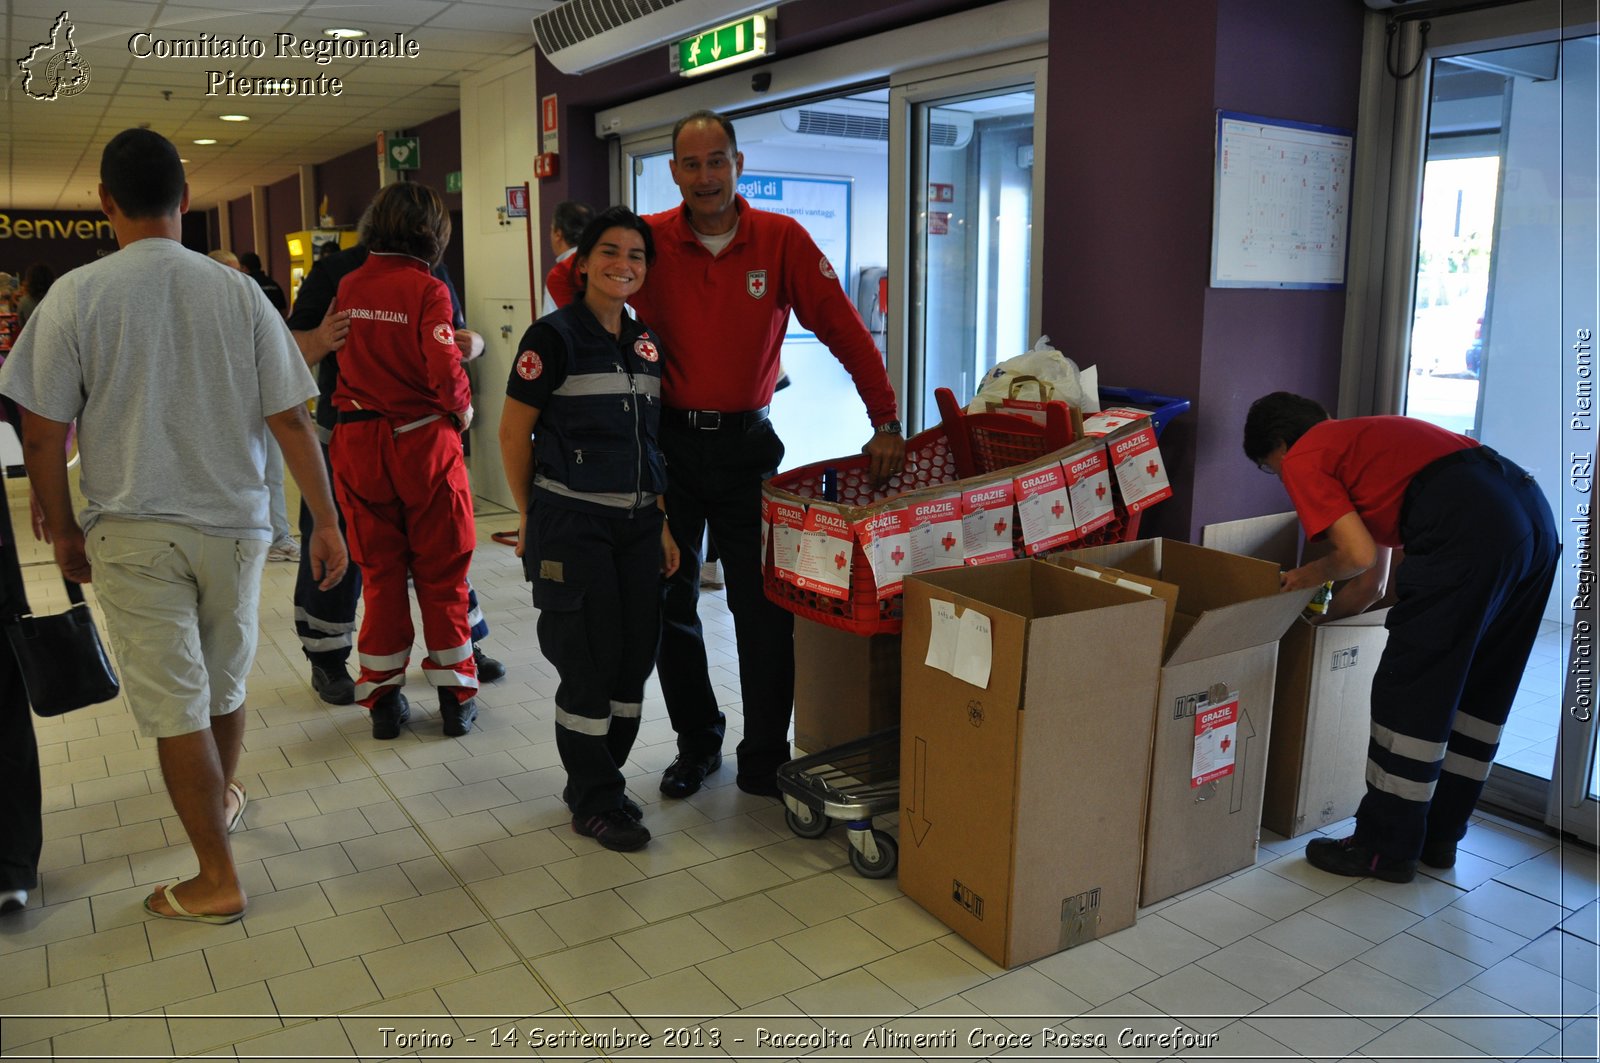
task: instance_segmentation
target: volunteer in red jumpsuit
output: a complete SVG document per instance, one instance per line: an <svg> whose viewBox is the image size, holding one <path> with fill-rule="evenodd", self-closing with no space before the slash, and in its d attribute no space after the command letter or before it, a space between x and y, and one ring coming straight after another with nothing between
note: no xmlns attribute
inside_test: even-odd
<svg viewBox="0 0 1600 1063"><path fill-rule="evenodd" d="M374 738L395 738L410 711L402 689L414 636L407 591L408 574L414 584L423 621L425 676L439 691L444 734L466 735L476 716L477 678L472 646L466 578L477 536L459 434L472 420L470 388L454 338L452 307L445 286L429 273L450 240L450 221L438 194L426 185L398 182L379 191L360 236L371 252L366 262L340 283L336 305L350 314L350 332L340 355L340 379L332 399L339 416L330 449L338 499L346 518L350 553L362 570L365 612L357 640L360 671L356 699L371 712Z"/></svg>

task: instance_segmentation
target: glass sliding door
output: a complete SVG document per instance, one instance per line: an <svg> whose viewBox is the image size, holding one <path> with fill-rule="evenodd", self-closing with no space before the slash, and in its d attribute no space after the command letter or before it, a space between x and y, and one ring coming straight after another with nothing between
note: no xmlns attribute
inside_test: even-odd
<svg viewBox="0 0 1600 1063"><path fill-rule="evenodd" d="M911 118L913 164L910 305L914 365L919 367L919 397L925 423L936 419L933 391L948 386L962 403L970 399L980 378L999 361L1016 356L1031 346L1033 195L1035 90L1027 84L970 97L915 104Z"/></svg>

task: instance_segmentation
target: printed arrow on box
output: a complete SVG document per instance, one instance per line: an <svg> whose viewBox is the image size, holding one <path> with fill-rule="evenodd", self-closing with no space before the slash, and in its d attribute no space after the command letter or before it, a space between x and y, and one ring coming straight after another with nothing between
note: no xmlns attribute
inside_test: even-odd
<svg viewBox="0 0 1600 1063"><path fill-rule="evenodd" d="M914 740L914 765L906 812L910 822L914 841L918 848L922 845L932 825L926 816L927 784L927 756L926 739L919 737Z"/></svg>

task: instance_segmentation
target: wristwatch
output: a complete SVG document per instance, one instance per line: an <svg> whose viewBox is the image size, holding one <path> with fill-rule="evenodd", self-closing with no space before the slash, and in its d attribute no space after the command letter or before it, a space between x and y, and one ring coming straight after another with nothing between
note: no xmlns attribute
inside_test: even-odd
<svg viewBox="0 0 1600 1063"><path fill-rule="evenodd" d="M900 420L890 420L875 426L875 432L880 434L901 435L903 434L902 426Z"/></svg>

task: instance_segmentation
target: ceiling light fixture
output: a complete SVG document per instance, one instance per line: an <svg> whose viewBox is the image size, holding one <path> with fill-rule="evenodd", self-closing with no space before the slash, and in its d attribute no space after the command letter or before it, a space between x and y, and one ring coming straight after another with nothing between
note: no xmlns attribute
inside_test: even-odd
<svg viewBox="0 0 1600 1063"><path fill-rule="evenodd" d="M368 36L366 31L359 29L343 27L332 27L324 30L324 35L336 39L354 39Z"/></svg>
<svg viewBox="0 0 1600 1063"><path fill-rule="evenodd" d="M230 122L246 122L251 120L250 116L242 114L225 114L219 116L220 120Z"/></svg>
<svg viewBox="0 0 1600 1063"><path fill-rule="evenodd" d="M217 144L217 140L213 138L198 138L193 141L194 144L204 146Z"/></svg>

